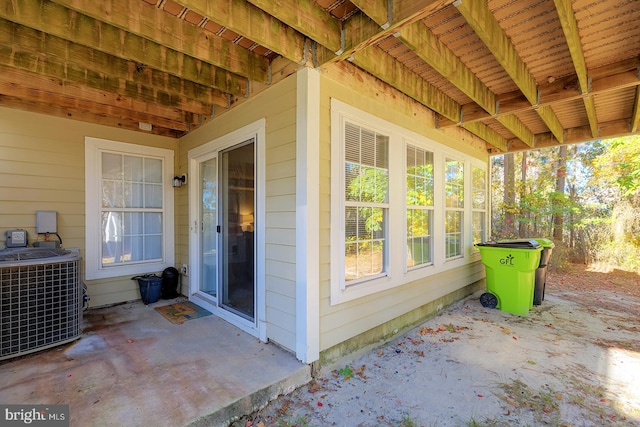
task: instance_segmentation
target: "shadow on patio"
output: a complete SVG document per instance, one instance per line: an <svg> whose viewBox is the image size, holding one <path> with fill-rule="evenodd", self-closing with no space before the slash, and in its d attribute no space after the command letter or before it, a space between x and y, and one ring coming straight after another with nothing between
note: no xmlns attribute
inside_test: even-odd
<svg viewBox="0 0 640 427"><path fill-rule="evenodd" d="M186 300L180 298L173 301L164 301L146 306L139 302L91 310L84 313L84 333L78 341L34 354L0 362L0 370L3 380L0 389L0 402L7 404L69 404L71 426L186 426L226 425L236 416L250 413L281 393L289 391L310 381L310 367L299 362L293 355L274 345L263 343L232 325L214 316L201 317L181 324L173 324L154 310L155 306Z"/></svg>

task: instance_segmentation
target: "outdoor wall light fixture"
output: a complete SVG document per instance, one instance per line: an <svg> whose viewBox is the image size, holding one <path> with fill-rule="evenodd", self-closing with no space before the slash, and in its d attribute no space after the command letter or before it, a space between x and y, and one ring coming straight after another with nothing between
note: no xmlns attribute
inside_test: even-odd
<svg viewBox="0 0 640 427"><path fill-rule="evenodd" d="M172 184L174 188L179 188L183 186L186 182L186 175L182 174L184 175L179 176L175 176L173 179L173 183Z"/></svg>

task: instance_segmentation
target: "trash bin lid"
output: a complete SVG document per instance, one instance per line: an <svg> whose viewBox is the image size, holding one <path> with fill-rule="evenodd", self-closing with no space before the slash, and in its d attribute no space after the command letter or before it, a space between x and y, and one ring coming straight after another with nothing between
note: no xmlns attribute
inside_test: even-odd
<svg viewBox="0 0 640 427"><path fill-rule="evenodd" d="M511 242L530 241L534 240L540 244L543 248L547 248L551 249L555 247L555 246L552 240L546 238L536 237L526 237L528 238L516 239L502 239L498 241L498 243L507 242Z"/></svg>
<svg viewBox="0 0 640 427"><path fill-rule="evenodd" d="M531 239L527 240L522 239L520 240L506 240L486 242L477 244L474 246L491 247L501 248L524 249L538 249L542 247L540 243L535 240Z"/></svg>

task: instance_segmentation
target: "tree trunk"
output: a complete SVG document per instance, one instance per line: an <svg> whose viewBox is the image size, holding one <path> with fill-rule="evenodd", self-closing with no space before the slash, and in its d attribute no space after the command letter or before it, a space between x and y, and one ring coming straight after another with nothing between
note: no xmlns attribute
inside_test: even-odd
<svg viewBox="0 0 640 427"><path fill-rule="evenodd" d="M574 226L575 216L572 209L569 214L569 229L570 233L569 246L571 249L575 248L575 230ZM575 203L575 199L577 195L577 191L576 190L575 185L571 184L569 185L570 195L570 199L572 203Z"/></svg>
<svg viewBox="0 0 640 427"><path fill-rule="evenodd" d="M527 237L529 225L528 224L530 216L530 209L526 206L527 174L527 151L522 152L521 169L520 196L520 207L519 211L520 219L518 229L518 233L519 237Z"/></svg>
<svg viewBox="0 0 640 427"><path fill-rule="evenodd" d="M515 178L514 155L513 153L508 153L504 155L504 193L505 223L503 237L513 237L515 234L515 216L514 212L515 204Z"/></svg>
<svg viewBox="0 0 640 427"><path fill-rule="evenodd" d="M557 196L554 200L554 218L553 225L554 223L553 235L554 239L559 242L562 242L564 221L563 206L562 197L565 191L566 173L566 163L567 149L566 145L561 145L559 150L557 168L556 190Z"/></svg>

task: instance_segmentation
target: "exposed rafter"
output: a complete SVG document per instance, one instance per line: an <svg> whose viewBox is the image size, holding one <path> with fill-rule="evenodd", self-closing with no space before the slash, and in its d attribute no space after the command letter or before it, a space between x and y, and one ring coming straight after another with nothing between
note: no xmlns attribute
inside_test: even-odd
<svg viewBox="0 0 640 427"><path fill-rule="evenodd" d="M401 64L394 60L377 47L372 47L358 53L354 57L353 62L361 68L382 80L426 106L452 120L459 120L460 116L460 110L459 105L446 95L420 78Z"/></svg>
<svg viewBox="0 0 640 427"><path fill-rule="evenodd" d="M528 146L533 148L535 144L535 138L533 132L523 124L521 120L517 118L514 114L506 114L500 116L496 118L503 126L511 131L514 135Z"/></svg>
<svg viewBox="0 0 640 427"><path fill-rule="evenodd" d="M178 110L141 102L134 98L124 97L52 78L44 78L33 72L21 71L0 66L0 93L29 101L46 103L48 95L53 94L59 95L61 100L59 105L66 107L72 106L81 109L100 111L105 115L111 115L123 119L157 123L162 127L183 131L187 130L187 123L193 120Z"/></svg>
<svg viewBox="0 0 640 427"><path fill-rule="evenodd" d="M467 22L469 24L509 75L531 104L534 105L538 103L537 85L526 65L520 58L509 39L500 26L488 7L486 2L482 1L462 0L456 0L454 4Z"/></svg>
<svg viewBox="0 0 640 427"><path fill-rule="evenodd" d="M461 90L491 115L496 113L496 97L462 62L453 52L437 39L424 24L418 22L402 28L397 37L422 59L439 73Z"/></svg>
<svg viewBox="0 0 640 427"><path fill-rule="evenodd" d="M268 81L268 60L232 42L220 37L203 37L201 29L196 26L140 1L118 0L110 0L110 2L101 2L93 0L51 0L58 4L136 35L161 44L169 48L247 78L261 82Z"/></svg>
<svg viewBox="0 0 640 427"><path fill-rule="evenodd" d="M353 3L364 13L368 16L382 28L386 28L390 25L393 18L389 5L394 2L391 0L352 0Z"/></svg>
<svg viewBox="0 0 640 427"><path fill-rule="evenodd" d="M123 59L132 60L162 71L237 95L245 95L247 79L170 49L160 44L132 34L84 15L73 12L66 8L46 0L21 0L14 9L8 7L0 8L0 17L24 25Z"/></svg>
<svg viewBox="0 0 640 427"><path fill-rule="evenodd" d="M296 63L304 64L308 59L308 50L305 40L305 36L279 20L253 5L243 0L218 0L214 1L204 0L176 0L175 2L243 36L248 38Z"/></svg>
<svg viewBox="0 0 640 427"><path fill-rule="evenodd" d="M640 83L638 68L640 64L636 58L611 64L592 70L593 77L591 83L590 96L602 95L618 91L625 88L636 88ZM585 98L577 90L577 76L569 76L540 86L540 99L539 106L562 103ZM519 91L515 93L509 93L498 96L499 109L494 118L499 118L503 115L508 115L531 110L532 106ZM462 105L463 115L462 123L477 121L487 121L493 118L486 111L478 109L476 103ZM454 121L448 122L441 121L441 127L458 126L460 123Z"/></svg>
<svg viewBox="0 0 640 427"><path fill-rule="evenodd" d="M593 138L598 136L598 130L596 112L594 100L592 95L588 95L590 88L586 65L578 31L577 24L571 4L571 0L554 0L556 8L571 55L580 87L580 93L586 96L583 99L585 108L589 121Z"/></svg>
<svg viewBox="0 0 640 427"><path fill-rule="evenodd" d="M457 0L454 4L466 20L518 87L532 106L539 103L537 85L526 65L520 58L513 45L484 1ZM559 142L563 142L563 133L557 131L563 127L558 126L559 122L552 109L545 108L540 116Z"/></svg>
<svg viewBox="0 0 640 427"><path fill-rule="evenodd" d="M441 132L447 139L480 148L483 140L492 153L640 133L640 21L633 19L640 11L638 3L625 0L537 0L523 8L519 1L489 2L470 0L105 0L13 0L0 3L0 66L5 73L1 84L0 105L140 131L138 121L152 123L154 134L179 137L241 104L305 66L314 68L348 86L350 78L377 82L374 93L392 104L403 94L414 101L403 100L432 132Z"/></svg>
<svg viewBox="0 0 640 427"><path fill-rule="evenodd" d="M36 71L45 76L104 91L132 96L153 104L182 109L197 114L209 114L213 105L227 106L227 97L219 91L204 86L194 87L191 83L191 90L183 84L178 85L178 80L148 68L137 70L133 63L88 48L33 29L9 22L0 18L0 51L5 52L0 57L0 64L26 71ZM91 62L86 61L86 57L91 57Z"/></svg>
<svg viewBox="0 0 640 427"><path fill-rule="evenodd" d="M537 106L536 110L549 129L556 139L560 142L564 142L564 131L562 125L555 114L550 106Z"/></svg>
<svg viewBox="0 0 640 427"><path fill-rule="evenodd" d="M341 53L344 46L344 41L341 42L341 30L339 21L333 17L323 9L314 1L310 0L286 1L275 2L271 0L248 0L248 2L297 31L306 35L318 43L337 53Z"/></svg>
<svg viewBox="0 0 640 427"><path fill-rule="evenodd" d="M481 123L476 122L474 123L465 124L463 127L472 133L480 137L499 150L504 152L508 151L508 141L497 133L487 126Z"/></svg>
<svg viewBox="0 0 640 427"><path fill-rule="evenodd" d="M636 92L634 104L632 116L630 122L630 131L634 133L638 132L640 123L640 86L636 87Z"/></svg>
<svg viewBox="0 0 640 427"><path fill-rule="evenodd" d="M414 51L423 60L449 81L471 98L491 116L495 115L497 111L497 101L495 96L483 82L478 79L466 65L421 22L417 22L403 27L397 36L403 43ZM533 146L534 139L531 131L514 115L507 115L498 121L529 146ZM478 127L471 127L467 129L472 131Z"/></svg>

